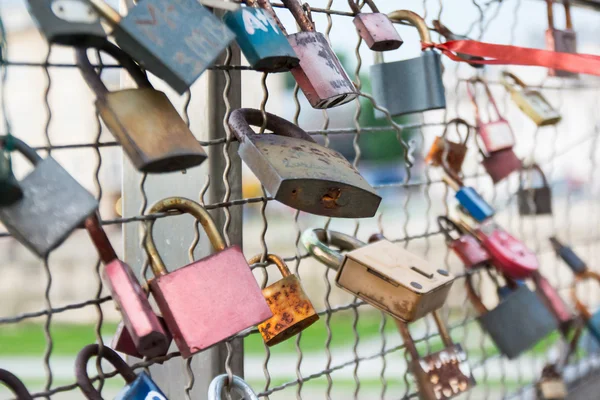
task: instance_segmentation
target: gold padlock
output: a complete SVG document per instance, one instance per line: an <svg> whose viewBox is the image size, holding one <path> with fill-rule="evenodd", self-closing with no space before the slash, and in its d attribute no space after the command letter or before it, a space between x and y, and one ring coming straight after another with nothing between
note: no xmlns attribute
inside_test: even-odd
<svg viewBox="0 0 600 400"><path fill-rule="evenodd" d="M292 274L284 261L279 257L273 254L267 254L266 259L268 262L276 265L284 278L261 290L271 310L273 316L259 325L258 328L265 343L269 346L273 346L294 336L311 325L319 319L319 317L306 294L305 293L297 276ZM254 264L260 261L262 255L256 255L247 262L250 264Z"/></svg>
<svg viewBox="0 0 600 400"><path fill-rule="evenodd" d="M504 71L502 73L501 82L510 93L512 99L523 112L539 126L553 125L559 122L562 117L551 105L543 95L539 91L529 88L522 80L512 73Z"/></svg>

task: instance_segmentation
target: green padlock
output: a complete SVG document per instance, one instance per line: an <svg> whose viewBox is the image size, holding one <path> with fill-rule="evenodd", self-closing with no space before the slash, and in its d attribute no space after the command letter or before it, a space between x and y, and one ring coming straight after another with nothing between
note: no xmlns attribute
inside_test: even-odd
<svg viewBox="0 0 600 400"><path fill-rule="evenodd" d="M0 206L7 206L15 203L23 197L23 193L21 188L13 173L11 156L10 152L12 149L12 143L11 138L13 137L8 134L0 147Z"/></svg>

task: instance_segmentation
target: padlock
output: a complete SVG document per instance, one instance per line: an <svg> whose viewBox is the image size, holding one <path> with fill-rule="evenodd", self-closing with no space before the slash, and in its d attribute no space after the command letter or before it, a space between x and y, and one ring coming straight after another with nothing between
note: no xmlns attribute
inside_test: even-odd
<svg viewBox="0 0 600 400"><path fill-rule="evenodd" d="M56 44L74 46L86 46L97 45L103 42L106 38L106 34L101 24L98 14L86 0L27 0L27 4L29 12L37 24L42 33L50 44Z"/></svg>
<svg viewBox="0 0 600 400"><path fill-rule="evenodd" d="M474 188L466 186L463 183L459 178L450 174L446 170L446 174L442 176L443 181L456 192L455 197L458 201L461 207L473 218L478 222L482 222L490 218L495 214L495 210L488 204Z"/></svg>
<svg viewBox="0 0 600 400"><path fill-rule="evenodd" d="M146 69L162 79L180 94L188 90L201 74L216 61L218 57L235 38L235 34L220 20L196 0L179 0L175 1L157 0L144 0L128 11L127 17L122 17L103 0L87 0L96 10L114 29L112 34L121 48Z"/></svg>
<svg viewBox="0 0 600 400"><path fill-rule="evenodd" d="M438 20L433 20L432 23L435 30L448 41L463 40L472 40L466 36L455 34ZM461 53L456 53L457 56L465 60L470 61L483 61L484 58L476 56L472 56L467 54ZM474 68L480 69L484 67L484 64L470 63L469 65Z"/></svg>
<svg viewBox="0 0 600 400"><path fill-rule="evenodd" d="M2 145L0 145L0 207L11 205L23 198L23 192L13 172L12 163L12 158L10 153L13 147L11 143L12 135L8 134L5 138Z"/></svg>
<svg viewBox="0 0 600 400"><path fill-rule="evenodd" d="M563 53L577 53L576 33L573 29L572 20L570 10L570 0L562 0L564 8L566 20L566 28L563 30L556 29L554 26L553 6L554 0L546 0L548 17L548 28L546 31L546 46L548 50ZM572 72L552 69L548 69L548 74L549 76L577 78L578 74Z"/></svg>
<svg viewBox="0 0 600 400"><path fill-rule="evenodd" d="M421 358L406 323L395 318L397 327L402 337L405 346L411 356L410 369L416 380L418 388L419 398L423 400L435 400L450 399L472 389L476 384L467 359L467 355L460 344L453 343L449 333L438 311L433 311L432 313L443 343L444 349Z"/></svg>
<svg viewBox="0 0 600 400"><path fill-rule="evenodd" d="M103 400L104 398L101 394L94 386L87 372L87 364L92 357L96 356L106 360L116 369L117 373L123 377L127 384L116 396L114 400L167 400L166 396L145 371L143 371L137 376L132 368L115 352L106 346L101 346L97 344L91 344L84 347L78 354L75 361L75 374L77 383L86 398L90 400Z"/></svg>
<svg viewBox="0 0 600 400"><path fill-rule="evenodd" d="M146 357L154 357L166 354L170 342L164 329L153 311L146 295L130 267L118 259L116 254L97 216L92 214L84 223L105 267L102 274L113 299L123 318L123 322L138 352Z"/></svg>
<svg viewBox="0 0 600 400"><path fill-rule="evenodd" d="M297 276L291 273L285 262L278 256L271 254L267 254L266 259L269 263L275 263L284 278L261 290L274 316L258 325L258 329L265 343L270 347L289 339L310 326L320 318L307 297ZM249 259L248 264L254 264L261 261L261 254Z"/></svg>
<svg viewBox="0 0 600 400"><path fill-rule="evenodd" d="M561 257L563 260L570 268L575 274L580 274L586 271L588 268L587 264L569 247L563 244L555 237L550 237L549 239L553 248L557 255Z"/></svg>
<svg viewBox="0 0 600 400"><path fill-rule="evenodd" d="M229 389L232 394L238 394L242 400L259 400L257 396L250 386L240 377L233 375L230 383L228 385L229 377L226 373L215 377L211 382L209 386L207 400L222 400L225 394Z"/></svg>
<svg viewBox="0 0 600 400"><path fill-rule="evenodd" d="M600 274L587 268L584 272L576 274L571 290L571 296L572 300L575 304L577 310L581 315L589 332L594 338L596 341L600 343L600 309L593 314L588 308L580 299L577 295L576 286L583 281L590 279L600 283Z"/></svg>
<svg viewBox="0 0 600 400"><path fill-rule="evenodd" d="M554 365L550 364L545 366L542 371L541 378L536 384L537 400L566 400L568 394L568 390L561 374L557 372Z"/></svg>
<svg viewBox="0 0 600 400"><path fill-rule="evenodd" d="M87 48L76 49L77 62L86 81L97 97L95 104L99 113L106 125L126 152L133 164L139 171L149 173L163 173L187 169L199 165L208 157L183 120L165 94L154 89L143 72L127 54L111 43L106 42L97 48L107 53L117 60L130 74L139 87L135 89L126 89L112 92L108 91L91 65L87 55Z"/></svg>
<svg viewBox="0 0 600 400"><path fill-rule="evenodd" d="M444 169L452 171L456 176L460 176L462 167L467 151L467 144L470 134L470 127L467 122L460 118L455 118L446 123L442 136L435 138L434 142L425 159L426 162L434 166L443 166ZM453 142L447 139L447 135L448 127L452 124L456 124L458 134L458 126L462 125L466 127L466 134L463 139L459 136L460 142Z"/></svg>
<svg viewBox="0 0 600 400"><path fill-rule="evenodd" d="M466 275L466 286L468 297L479 315L477 319L482 329L488 333L500 352L510 359L514 359L524 351L530 348L557 328L556 320L542 302L538 296L525 285L520 285L509 295L502 299L496 307L491 310L487 309L474 289L471 274Z"/></svg>
<svg viewBox="0 0 600 400"><path fill-rule="evenodd" d="M235 11L227 11L223 17L223 21L236 35L236 41L251 67L259 71L268 72L283 72L299 65L299 60L288 41L286 35L279 27L272 14L267 10L258 7L256 0L246 0L246 7L242 7Z"/></svg>
<svg viewBox="0 0 600 400"><path fill-rule="evenodd" d="M10 372L4 369L0 369L0 382L3 386L7 388L16 396L18 400L33 400L33 398L21 380L16 376Z"/></svg>
<svg viewBox="0 0 600 400"><path fill-rule="evenodd" d="M367 245L360 241L342 233L320 229L309 229L302 234L301 241L311 255L330 268L337 270L336 284L343 289L396 318L409 322L416 320L441 307L444 303L455 277L445 270L432 267L427 261L409 252L402 247L384 239ZM351 250L343 255L331 249L326 242L343 250Z"/></svg>
<svg viewBox="0 0 600 400"><path fill-rule="evenodd" d="M301 28L301 32L288 35L289 42L300 60L299 66L291 69L291 73L310 104L313 108L320 109L330 108L342 105L351 101L357 97L358 92L326 38L322 33L316 32L315 27L309 12L305 13L299 0L283 0L283 4L288 8Z"/></svg>
<svg viewBox="0 0 600 400"><path fill-rule="evenodd" d="M373 13L362 13L355 0L347 0L354 16L353 22L360 36L371 50L380 52L394 50L400 47L403 43L403 41L387 15L380 13L373 0L365 0L365 4L367 4Z"/></svg>
<svg viewBox="0 0 600 400"><path fill-rule="evenodd" d="M437 220L440 230L445 236L447 246L461 259L466 269L476 268L488 264L491 260L490 256L486 249L482 246L476 238L468 234L463 234L459 226L449 218L445 216L438 216ZM458 235L453 237L451 232L455 231Z"/></svg>
<svg viewBox="0 0 600 400"><path fill-rule="evenodd" d="M519 214L523 216L532 215L552 215L552 193L544 172L538 164L532 164L532 165L522 168L520 174L520 179L519 188L517 194ZM524 174L528 174L527 179L531 185L532 179L532 172L537 172L542 182L542 187L525 187L524 182Z"/></svg>
<svg viewBox="0 0 600 400"><path fill-rule="evenodd" d="M274 134L256 134L250 126L262 126L263 118L261 111L252 109L238 109L231 113L227 123L239 142L238 154L260 181L265 188L277 201L296 209L318 215L347 218L361 218L374 216L378 208L381 198L352 165L337 151L317 144L312 137L300 128L288 121L266 112L266 129L272 130Z"/></svg>
<svg viewBox="0 0 600 400"><path fill-rule="evenodd" d="M538 270L533 273L531 277L536 287L536 292L557 320L561 333L565 336L571 329L571 327L576 318L574 314L561 297L556 288L554 288L546 278Z"/></svg>
<svg viewBox="0 0 600 400"><path fill-rule="evenodd" d="M144 355L140 353L131 335L123 321L121 321L117 326L111 342L111 348L121 353L137 358L141 359L145 357ZM162 317L157 315L157 318L166 336L167 344L162 352L158 352L153 357L162 357L168 353L169 346L172 340L172 337L164 320ZM163 362L157 362L161 364Z"/></svg>
<svg viewBox="0 0 600 400"><path fill-rule="evenodd" d="M522 162L514 152L512 148L496 151L492 153L485 153L480 147L480 151L483 157L482 164L494 184L498 183L514 172L520 170L522 167Z"/></svg>
<svg viewBox="0 0 600 400"><path fill-rule="evenodd" d="M0 207L0 221L14 238L43 259L52 250L62 244L70 234L82 224L85 219L96 211L98 207L98 201L50 156L43 160L33 149L17 138L11 137L14 148L28 159L34 166L33 171L19 182L23 195L22 199L10 205ZM4 142L7 136L0 136L0 147Z"/></svg>
<svg viewBox="0 0 600 400"><path fill-rule="evenodd" d="M515 142L514 134L507 120L501 115L487 83L482 77L473 77L467 81L467 91L470 99L475 109L476 125L478 133L482 140L486 151L489 154L502 150L510 149L514 146ZM476 83L482 84L487 95L488 100L496 114L496 120L491 119L487 122L483 122L479 108L476 99Z"/></svg>
<svg viewBox="0 0 600 400"><path fill-rule="evenodd" d="M446 106L445 91L442 79L442 67L440 55L433 50L424 50L419 57L388 63L384 62L383 53L375 52L375 64L370 67L370 71L373 95L378 105L386 108L392 116L396 116L438 109L444 109ZM425 22L421 17L411 11L405 10L397 10L387 15L391 20L396 23L405 21L416 27L419 33L422 43L431 43L430 34ZM378 118L382 116L381 112L374 113Z"/></svg>
<svg viewBox="0 0 600 400"><path fill-rule="evenodd" d="M503 70L502 75L501 82L510 93L513 101L519 108L525 114L539 126L554 125L561 121L562 117L539 91L530 88L519 78L514 74Z"/></svg>
<svg viewBox="0 0 600 400"><path fill-rule="evenodd" d="M159 201L150 209L149 214L176 210L193 215L203 226L216 253L210 256L168 273L163 261L159 254L152 237L153 220L147 221L147 237L145 241L145 247L149 257L151 268L156 278L150 281L151 292L180 351L183 358L187 358L232 336L243 330L256 325L272 317L272 313L269 308L239 246L226 247L225 243L209 213L197 203L185 198L171 197Z"/></svg>

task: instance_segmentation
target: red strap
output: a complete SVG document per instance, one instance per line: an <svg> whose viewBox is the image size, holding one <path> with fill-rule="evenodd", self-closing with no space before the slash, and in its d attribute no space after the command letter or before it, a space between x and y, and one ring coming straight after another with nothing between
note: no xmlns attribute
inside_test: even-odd
<svg viewBox="0 0 600 400"><path fill-rule="evenodd" d="M487 43L469 40L456 40L439 44L433 43L422 43L422 49L434 48L438 49L451 59L458 62L467 62L473 64L518 65L540 66L560 70L600 76L600 56L585 54L579 54L563 53L545 50ZM456 55L456 53L487 58L484 60L470 59L466 60Z"/></svg>

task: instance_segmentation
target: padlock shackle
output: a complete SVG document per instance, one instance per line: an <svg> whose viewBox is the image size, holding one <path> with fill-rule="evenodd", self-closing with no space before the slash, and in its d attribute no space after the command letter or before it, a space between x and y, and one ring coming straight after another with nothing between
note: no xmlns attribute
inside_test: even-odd
<svg viewBox="0 0 600 400"><path fill-rule="evenodd" d="M489 101L492 105L497 117L497 120L503 120L503 119L494 98L488 85L485 79L481 77L478 76L470 78L466 83L467 85L467 92L470 99L475 109L475 114L477 127L478 129L482 121L479 108L476 101L476 94L475 83L481 83L484 87ZM493 120L490 118L489 123Z"/></svg>
<svg viewBox="0 0 600 400"><path fill-rule="evenodd" d="M570 10L570 0L561 0L565 10L566 24L566 30L572 30L572 20ZM548 25L549 29L553 30L555 29L554 22L553 8L554 0L546 0L547 7L548 21Z"/></svg>
<svg viewBox="0 0 600 400"><path fill-rule="evenodd" d="M222 251L226 249L226 244L213 219L207 210L195 201L181 197L170 197L159 201L153 205L149 211L149 214L153 214L176 210L185 213L190 214L195 217L197 222L200 222L207 235L210 242L216 251ZM152 232L155 220L148 220L146 224L147 233L145 243L146 251L150 259L150 266L155 276L167 275L168 271L155 245Z"/></svg>
<svg viewBox="0 0 600 400"><path fill-rule="evenodd" d="M396 318L394 318L398 330L402 337L404 345L411 355L413 362L416 362L420 357L417 349L409 330L408 323ZM439 309L431 312L437 327L439 334L446 349L454 345L450 336L447 328L442 319Z"/></svg>
<svg viewBox="0 0 600 400"><path fill-rule="evenodd" d="M580 313L586 321L592 318L592 314L585 304L581 301L577 295L577 284L583 281L590 279L594 280L600 284L600 274L594 271L588 269L580 274L576 274L574 278L570 293L572 300L575 304L576 308Z"/></svg>
<svg viewBox="0 0 600 400"><path fill-rule="evenodd" d="M39 162L43 161L42 157L37 153L37 151L32 148L24 142L16 137L10 134L10 141L12 142L13 148L24 156L28 160L34 165L38 164ZM0 142L3 146L9 135L0 136Z"/></svg>
<svg viewBox="0 0 600 400"><path fill-rule="evenodd" d="M480 296L476 292L473 285L472 278L471 274L467 273L465 277L465 285L468 297L474 307L479 315L480 316L488 312L489 311L482 301Z"/></svg>
<svg viewBox="0 0 600 400"><path fill-rule="evenodd" d="M229 386L229 390L234 393L241 395L243 400L258 400L258 398L251 387L241 378L233 374L233 379ZM223 374L215 377L211 382L208 389L208 400L222 400L225 388L228 381L228 374Z"/></svg>
<svg viewBox="0 0 600 400"><path fill-rule="evenodd" d="M404 22L408 22L412 25L418 30L420 37L421 43L425 44L427 43L431 43L431 36L428 28L424 20L417 14L411 11L407 10L396 10L386 15L394 23ZM375 64L379 64L384 62L383 52L375 52ZM426 51L432 51L431 49Z"/></svg>
<svg viewBox="0 0 600 400"><path fill-rule="evenodd" d="M101 393L94 387L92 382L87 373L87 365L90 359L94 356L100 357L107 360L125 380L127 384L136 380L137 376L131 367L114 351L108 347L95 344L91 344L84 347L78 354L75 361L75 374L77 383L88 400L103 400Z"/></svg>
<svg viewBox="0 0 600 400"><path fill-rule="evenodd" d="M103 18L111 25L113 26L117 25L121 22L122 18L118 11L114 9L108 4L103 0L86 0L96 11Z"/></svg>
<svg viewBox="0 0 600 400"><path fill-rule="evenodd" d="M16 396L18 400L33 400L33 398L21 380L16 376L10 372L4 369L0 369L0 383L11 391Z"/></svg>
<svg viewBox="0 0 600 400"><path fill-rule="evenodd" d="M343 262L344 256L340 253L330 248L326 243L337 247L341 250L352 251L365 245L365 243L351 236L335 231L330 231L323 229L308 229L302 234L301 239L309 254L328 267L338 271Z"/></svg>
<svg viewBox="0 0 600 400"><path fill-rule="evenodd" d="M354 0L348 0L348 3L351 9L355 16L360 13L361 13L361 10L358 5ZM379 10L373 0L364 0L364 3L367 4L373 13L379 13Z"/></svg>
<svg viewBox="0 0 600 400"><path fill-rule="evenodd" d="M451 30L441 23L441 21L437 20L432 20L432 24L436 32L437 32L442 36L448 40L454 34Z"/></svg>
<svg viewBox="0 0 600 400"><path fill-rule="evenodd" d="M300 27L302 31L307 32L315 32L315 28L314 24L312 20L299 0L282 0L284 5L292 14L297 23Z"/></svg>
<svg viewBox="0 0 600 400"><path fill-rule="evenodd" d="M100 258L105 265L108 264L118 258L114 249L110 242L110 241L100 222L98 215L94 213L85 220L84 223L86 229L91 239L99 254Z"/></svg>
<svg viewBox="0 0 600 400"><path fill-rule="evenodd" d="M275 264L283 277L287 277L292 275L287 265L283 259L276 255L268 253L265 258L267 262L267 266L271 264ZM248 260L248 264L254 264L260 262L263 254L259 254Z"/></svg>
<svg viewBox="0 0 600 400"><path fill-rule="evenodd" d="M535 163L528 166L521 168L519 172L519 188L520 190L524 190L523 182L524 174L525 171L531 172L536 170L541 177L543 183L543 187L549 187L549 185L546 177L542 169L539 164ZM531 178L531 173L527 175Z"/></svg>
<svg viewBox="0 0 600 400"><path fill-rule="evenodd" d="M263 9L268 12L268 13L273 19L284 35L288 36L288 33L275 12L269 0L256 0L257 1L259 7ZM256 1L252 0L250 1Z"/></svg>
<svg viewBox="0 0 600 400"><path fill-rule="evenodd" d="M256 134L250 127L252 126L260 127L263 123L263 115L260 110L245 108L233 110L230 115L228 121L228 125L240 143L246 142L248 136ZM272 131L276 135L299 139L314 143L317 143L311 136L298 126L280 117L269 113L265 113L267 120L266 128Z"/></svg>
<svg viewBox="0 0 600 400"><path fill-rule="evenodd" d="M447 245L448 244L459 239L461 234L463 234L461 229L457 223L452 220L447 216L438 216L437 219L438 225L446 240ZM452 230L458 232L459 236L454 239L451 235Z"/></svg>
<svg viewBox="0 0 600 400"><path fill-rule="evenodd" d="M445 125L445 127L441 137L445 138L447 134L448 128L451 124L453 124L457 126L456 132L461 140L463 145L467 145L466 144L470 136L471 131L471 127L469 123L463 119L461 118L453 118L452 120L448 121ZM458 125L462 125L466 127L467 131L467 133L464 139L461 136L459 131L458 130Z"/></svg>
<svg viewBox="0 0 600 400"><path fill-rule="evenodd" d="M518 78L515 74L508 71L502 71L501 76L501 82L504 87L510 92L516 92L517 90L515 87L515 84L523 89L527 86L519 77Z"/></svg>

